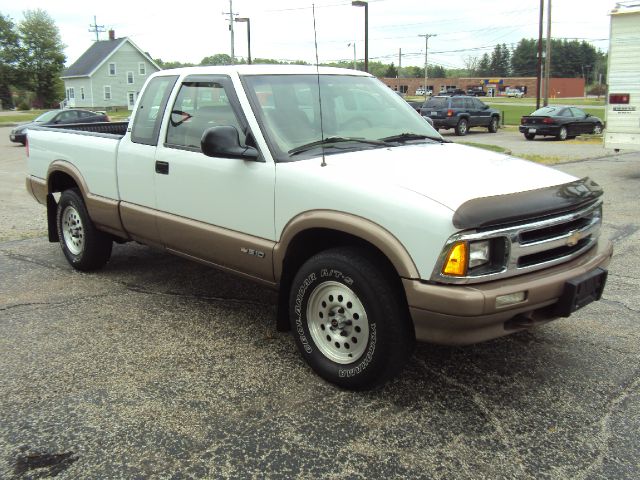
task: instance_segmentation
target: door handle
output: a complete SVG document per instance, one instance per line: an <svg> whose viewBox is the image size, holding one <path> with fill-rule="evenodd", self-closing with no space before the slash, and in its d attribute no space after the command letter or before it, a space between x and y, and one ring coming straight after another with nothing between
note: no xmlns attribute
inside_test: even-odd
<svg viewBox="0 0 640 480"><path fill-rule="evenodd" d="M159 174L169 175L169 164L168 162L160 161L156 161L155 164L155 172Z"/></svg>

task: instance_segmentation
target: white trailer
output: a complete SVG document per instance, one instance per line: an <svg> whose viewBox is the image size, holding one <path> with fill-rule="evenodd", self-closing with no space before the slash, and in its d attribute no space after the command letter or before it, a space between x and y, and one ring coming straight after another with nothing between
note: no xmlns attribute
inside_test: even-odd
<svg viewBox="0 0 640 480"><path fill-rule="evenodd" d="M611 13L610 43L608 57L608 98L606 108L606 128L604 138L604 148L619 150L640 150L640 67L638 63L640 56L640 1L627 2L618 2L615 8Z"/></svg>

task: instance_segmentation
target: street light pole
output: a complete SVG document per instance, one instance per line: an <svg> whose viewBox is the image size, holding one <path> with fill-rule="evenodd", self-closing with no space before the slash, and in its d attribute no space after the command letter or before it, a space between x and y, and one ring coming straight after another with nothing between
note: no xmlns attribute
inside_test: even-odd
<svg viewBox="0 0 640 480"><path fill-rule="evenodd" d="M540 109L540 103L542 80L541 76L542 64L542 46L543 24L544 0L540 0L539 23L538 51L537 66L536 96L536 109Z"/></svg>
<svg viewBox="0 0 640 480"><path fill-rule="evenodd" d="M547 0L547 40L546 47L545 70L545 78L544 101L544 106L548 106L549 91L551 60L551 0Z"/></svg>
<svg viewBox="0 0 640 480"><path fill-rule="evenodd" d="M247 40L248 56L248 60L247 60L249 65L252 64L251 55L251 49L250 28L250 19L247 17L239 17L235 19L236 22L247 23Z"/></svg>
<svg viewBox="0 0 640 480"><path fill-rule="evenodd" d="M428 64L428 40L430 37L434 37L438 35L435 34L421 34L420 37L424 37L425 39L425 59L424 86L424 90L425 102L427 98L427 89L428 91L427 84L428 74L427 70Z"/></svg>
<svg viewBox="0 0 640 480"><path fill-rule="evenodd" d="M365 51L364 68L365 72L369 72L368 65L368 57L369 59L368 50L368 2L360 0L352 0L352 6L363 7L365 8Z"/></svg>

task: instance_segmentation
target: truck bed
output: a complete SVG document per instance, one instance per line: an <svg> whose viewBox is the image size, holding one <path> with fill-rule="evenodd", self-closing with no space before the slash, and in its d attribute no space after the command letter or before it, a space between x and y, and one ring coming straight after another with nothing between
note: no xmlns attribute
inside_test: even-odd
<svg viewBox="0 0 640 480"><path fill-rule="evenodd" d="M102 134L116 135L121 138L125 135L128 126L128 122L94 122L92 123L78 123L74 124L58 125L51 127L40 127L38 128L71 130L74 133L82 134L87 133L93 135L97 133Z"/></svg>

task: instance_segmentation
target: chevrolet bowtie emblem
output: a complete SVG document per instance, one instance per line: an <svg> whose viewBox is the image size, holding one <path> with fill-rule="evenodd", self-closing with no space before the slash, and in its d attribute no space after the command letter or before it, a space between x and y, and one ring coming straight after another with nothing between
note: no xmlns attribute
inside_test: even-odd
<svg viewBox="0 0 640 480"><path fill-rule="evenodd" d="M566 242L567 246L572 247L576 245L577 245L581 238L581 234L579 232L575 232L568 237Z"/></svg>

